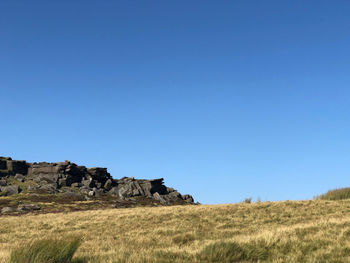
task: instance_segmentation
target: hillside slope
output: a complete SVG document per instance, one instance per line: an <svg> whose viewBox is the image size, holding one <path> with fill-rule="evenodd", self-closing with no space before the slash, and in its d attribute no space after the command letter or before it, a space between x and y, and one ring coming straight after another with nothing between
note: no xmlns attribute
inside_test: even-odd
<svg viewBox="0 0 350 263"><path fill-rule="evenodd" d="M81 236L84 240L76 255L83 262L214 262L350 262L350 200L336 201L313 200L306 201L269 202L246 204L186 206L128 208L124 209L111 209L35 215L24 215L19 217L7 216L0 217L0 262L7 262L11 249L21 243L40 238L61 237L72 235Z"/></svg>

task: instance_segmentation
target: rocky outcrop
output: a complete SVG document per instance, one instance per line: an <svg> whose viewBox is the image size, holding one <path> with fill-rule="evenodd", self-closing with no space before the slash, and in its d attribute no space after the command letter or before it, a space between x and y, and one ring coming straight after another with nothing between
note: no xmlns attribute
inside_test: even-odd
<svg viewBox="0 0 350 263"><path fill-rule="evenodd" d="M15 212L22 213L26 213L38 210L40 210L40 206L35 204L23 204L16 207L4 207L0 210L1 214L13 213Z"/></svg>
<svg viewBox="0 0 350 263"><path fill-rule="evenodd" d="M166 187L163 182L163 178L151 180L144 180L124 177L120 179L115 179L108 173L107 169L98 167L90 168L78 165L69 161L53 163L42 162L38 163L28 163L25 161L17 161L7 157L0 157L0 196L7 196L22 193L54 194L63 193L73 193L85 196L86 200L108 197L118 200L123 200L140 197L144 197L164 205L177 204L192 204L194 201L191 195L182 195L172 188Z"/></svg>

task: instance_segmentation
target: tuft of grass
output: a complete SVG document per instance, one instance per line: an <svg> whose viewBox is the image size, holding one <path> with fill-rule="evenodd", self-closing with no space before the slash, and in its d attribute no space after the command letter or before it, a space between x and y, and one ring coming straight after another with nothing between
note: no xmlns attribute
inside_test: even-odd
<svg viewBox="0 0 350 263"><path fill-rule="evenodd" d="M48 239L38 240L34 241L29 244L25 244L17 247L11 252L10 263L69 263L78 262L80 263L84 261L80 259L72 260L74 254L80 245L81 243L81 238L75 237L70 237L63 239Z"/></svg>
<svg viewBox="0 0 350 263"><path fill-rule="evenodd" d="M153 253L152 258L152 262L157 263L177 263L192 262L196 262L194 256L184 251L180 252L161 251L157 251Z"/></svg>
<svg viewBox="0 0 350 263"><path fill-rule="evenodd" d="M268 257L268 250L263 246L259 246L259 244L239 244L236 242L217 242L207 246L198 254L198 258L200 262L248 262L265 261Z"/></svg>
<svg viewBox="0 0 350 263"><path fill-rule="evenodd" d="M172 242L175 244L180 245L185 245L189 243L190 243L196 239L192 234L186 234L184 235L176 235L172 238Z"/></svg>
<svg viewBox="0 0 350 263"><path fill-rule="evenodd" d="M340 188L332 190L330 190L326 193L315 197L315 199L326 200L339 200L350 199L350 187L346 187L348 188Z"/></svg>

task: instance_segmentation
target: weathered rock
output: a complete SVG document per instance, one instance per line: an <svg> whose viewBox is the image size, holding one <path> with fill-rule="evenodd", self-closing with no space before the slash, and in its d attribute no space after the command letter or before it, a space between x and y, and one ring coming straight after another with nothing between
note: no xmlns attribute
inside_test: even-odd
<svg viewBox="0 0 350 263"><path fill-rule="evenodd" d="M118 194L120 198L123 198L135 196L133 194L133 189L134 191L133 186L131 181L130 183L120 184L118 186Z"/></svg>
<svg viewBox="0 0 350 263"><path fill-rule="evenodd" d="M34 191L38 189L38 187L33 185L29 185L27 188L28 191Z"/></svg>
<svg viewBox="0 0 350 263"><path fill-rule="evenodd" d="M86 194L88 194L91 190L89 187L83 186L81 187L79 188L81 189L79 189L81 193Z"/></svg>
<svg viewBox="0 0 350 263"><path fill-rule="evenodd" d="M112 187L113 183L111 179L109 179L105 182L104 186L104 190L105 188L108 192Z"/></svg>
<svg viewBox="0 0 350 263"><path fill-rule="evenodd" d="M1 179L0 182L0 186L7 186L7 181L5 179Z"/></svg>
<svg viewBox="0 0 350 263"><path fill-rule="evenodd" d="M189 195L182 195L174 189L166 187L163 182L163 178L151 180L138 180L132 177L124 177L120 179L113 179L106 169L98 167L90 168L83 166L79 166L69 161L53 163L42 162L38 163L27 163L24 161L16 161L6 157L0 157L0 186L1 196L15 194L19 193L21 190L14 179L20 182L26 181L30 186L23 190L39 193L50 193L50 194L70 192L79 190L81 196L88 196L96 198L100 198L107 194L117 197L122 200L126 201L134 197L145 197L157 200L163 204L170 204L193 203L193 198ZM13 185L7 185L9 181ZM7 179L12 177L12 180Z"/></svg>
<svg viewBox="0 0 350 263"><path fill-rule="evenodd" d="M62 194L62 197L66 199L69 199L71 201L82 201L84 200L84 196L81 194L74 192L66 192Z"/></svg>
<svg viewBox="0 0 350 263"><path fill-rule="evenodd" d="M74 187L81 187L84 185L82 183L76 182L77 183L72 183L71 186Z"/></svg>
<svg viewBox="0 0 350 263"><path fill-rule="evenodd" d="M94 180L95 187L97 188L101 188L102 187L102 183L97 181L98 180Z"/></svg>
<svg viewBox="0 0 350 263"><path fill-rule="evenodd" d="M188 203L194 203L194 200L192 196L187 194L188 195L183 195L181 196L183 200L187 202Z"/></svg>
<svg viewBox="0 0 350 263"><path fill-rule="evenodd" d="M5 159L1 159L4 157L0 157L0 170L7 170L7 160Z"/></svg>
<svg viewBox="0 0 350 263"><path fill-rule="evenodd" d="M10 213L19 211L16 209L18 208L10 207L3 207L1 210L1 214Z"/></svg>
<svg viewBox="0 0 350 263"><path fill-rule="evenodd" d="M153 198L158 201L160 201L160 203L165 204L168 202L157 192L156 191L153 195Z"/></svg>
<svg viewBox="0 0 350 263"><path fill-rule="evenodd" d="M44 181L48 183L57 183L58 181L58 179L59 175L57 174L52 173L49 173L45 174L38 174L36 177L36 181L41 182L39 181Z"/></svg>
<svg viewBox="0 0 350 263"><path fill-rule="evenodd" d="M0 187L0 190L4 196L7 196L20 193L21 190L19 186L17 185L12 185L8 186L4 186Z"/></svg>
<svg viewBox="0 0 350 263"><path fill-rule="evenodd" d="M95 181L90 178L91 179L87 179L82 181L82 185L88 187L88 188L92 188L96 186L95 183Z"/></svg>
<svg viewBox="0 0 350 263"><path fill-rule="evenodd" d="M113 187L112 189L108 191L108 194L111 195L115 196L119 196L119 194L118 187Z"/></svg>
<svg viewBox="0 0 350 263"><path fill-rule="evenodd" d="M95 168L89 168L87 169L87 173L91 176L93 180L97 180L99 182L103 185L105 184L108 179L112 179L112 178L108 172L107 173L107 168L93 167Z"/></svg>
<svg viewBox="0 0 350 263"><path fill-rule="evenodd" d="M50 183L41 185L39 189L46 192L50 194L53 194L57 192L57 185L55 184L48 184Z"/></svg>
<svg viewBox="0 0 350 263"><path fill-rule="evenodd" d="M147 196L151 196L156 192L162 195L167 193L167 189L163 184L163 178L159 178L161 179L147 180L139 180L139 184L143 190L145 195Z"/></svg>
<svg viewBox="0 0 350 263"><path fill-rule="evenodd" d="M66 179L64 178L60 178L58 181L58 187L60 188L66 186L67 186L66 181Z"/></svg>
<svg viewBox="0 0 350 263"><path fill-rule="evenodd" d="M23 182L25 179L24 175L20 174L17 174L13 177L18 181Z"/></svg>
<svg viewBox="0 0 350 263"><path fill-rule="evenodd" d="M28 212L36 210L40 210L41 209L39 205L33 204L22 204L21 206L20 204L17 210L20 212Z"/></svg>
<svg viewBox="0 0 350 263"><path fill-rule="evenodd" d="M22 174L27 174L28 170L28 164L24 161L19 161L13 160L10 158L4 157L0 157L0 170L1 176L14 175L17 173Z"/></svg>
<svg viewBox="0 0 350 263"><path fill-rule="evenodd" d="M10 173L11 174L18 174L16 173L23 174L27 174L28 170L28 166L26 162L25 161L21 161L9 160L11 161L7 161L7 169Z"/></svg>

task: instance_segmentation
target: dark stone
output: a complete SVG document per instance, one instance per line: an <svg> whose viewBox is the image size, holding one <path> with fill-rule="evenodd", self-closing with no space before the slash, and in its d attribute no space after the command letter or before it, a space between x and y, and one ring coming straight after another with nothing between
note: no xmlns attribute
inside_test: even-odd
<svg viewBox="0 0 350 263"><path fill-rule="evenodd" d="M167 187L167 192L170 193L175 191L175 189L173 188Z"/></svg>
<svg viewBox="0 0 350 263"><path fill-rule="evenodd" d="M183 195L181 196L183 200L187 202L188 203L194 203L194 200L192 196L187 194L188 195Z"/></svg>
<svg viewBox="0 0 350 263"><path fill-rule="evenodd" d="M7 160L1 159L0 160L0 170L7 170Z"/></svg>
<svg viewBox="0 0 350 263"><path fill-rule="evenodd" d="M99 182L103 185L105 184L108 179L112 179L112 178L108 172L107 173L107 168L103 168L95 167L93 168L89 168L87 169L87 173L94 179L92 180L97 180Z"/></svg>
<svg viewBox="0 0 350 263"><path fill-rule="evenodd" d="M0 186L7 186L7 181L5 179L1 179L0 182Z"/></svg>
<svg viewBox="0 0 350 263"><path fill-rule="evenodd" d="M23 174L27 174L28 170L28 164L24 161L18 161L10 160L12 161L7 161L7 167L8 171L12 174L18 174L16 173Z"/></svg>
<svg viewBox="0 0 350 263"><path fill-rule="evenodd" d="M19 206L17 210L20 212L29 212L37 210L40 210L41 209L39 205L33 204L23 204Z"/></svg>

